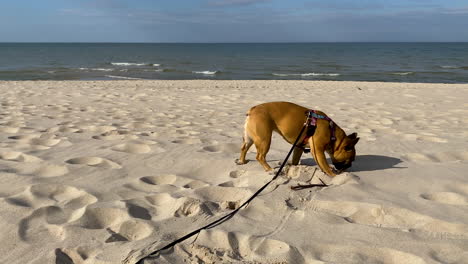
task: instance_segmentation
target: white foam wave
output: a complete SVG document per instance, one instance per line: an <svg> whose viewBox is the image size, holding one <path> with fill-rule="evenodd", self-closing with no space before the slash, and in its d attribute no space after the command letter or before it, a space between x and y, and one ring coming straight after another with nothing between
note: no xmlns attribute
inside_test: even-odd
<svg viewBox="0 0 468 264"><path fill-rule="evenodd" d="M457 69L461 67L449 65L444 65L439 67L442 67L440 68L449 69Z"/></svg>
<svg viewBox="0 0 468 264"><path fill-rule="evenodd" d="M396 73L392 73L390 74L399 75L407 75L414 74L414 72L394 72Z"/></svg>
<svg viewBox="0 0 468 264"><path fill-rule="evenodd" d="M288 74L274 73L271 75L283 77L292 76L299 76L303 77L314 76L328 76L333 77L341 75L337 73L312 73L294 74Z"/></svg>
<svg viewBox="0 0 468 264"><path fill-rule="evenodd" d="M210 75L214 75L220 73L220 71L194 71L191 73L199 74Z"/></svg>
<svg viewBox="0 0 468 264"><path fill-rule="evenodd" d="M86 71L105 71L107 72L112 71L115 69L105 68L78 68L79 70Z"/></svg>
<svg viewBox="0 0 468 264"><path fill-rule="evenodd" d="M122 62L111 62L112 65L117 66L140 66L149 65L146 63L138 63Z"/></svg>
<svg viewBox="0 0 468 264"><path fill-rule="evenodd" d="M304 73L306 74L301 74L301 76L338 76L341 74L335 73Z"/></svg>
<svg viewBox="0 0 468 264"><path fill-rule="evenodd" d="M105 75L105 77L112 78L120 79L135 80L144 80L141 78L127 77L123 76L107 75Z"/></svg>
<svg viewBox="0 0 468 264"><path fill-rule="evenodd" d="M111 62L111 65L118 66L150 66L159 67L160 65L161 64L151 63L140 63L124 62Z"/></svg>

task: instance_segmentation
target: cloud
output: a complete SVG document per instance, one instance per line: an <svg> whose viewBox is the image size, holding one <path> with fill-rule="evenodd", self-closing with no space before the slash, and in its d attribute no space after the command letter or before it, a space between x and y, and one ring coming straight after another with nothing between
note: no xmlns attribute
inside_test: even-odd
<svg viewBox="0 0 468 264"><path fill-rule="evenodd" d="M88 0L83 3L84 5L85 6L90 8L109 9L128 9L129 7L124 1L118 0Z"/></svg>
<svg viewBox="0 0 468 264"><path fill-rule="evenodd" d="M445 8L441 9L441 13L448 14L459 15L468 14L468 6L464 6L466 7L454 8Z"/></svg>
<svg viewBox="0 0 468 264"><path fill-rule="evenodd" d="M102 17L106 14L98 10L94 10L75 8L63 8L65 9L60 9L58 10L58 14L64 16L69 16L88 17Z"/></svg>
<svg viewBox="0 0 468 264"><path fill-rule="evenodd" d="M243 6L252 5L260 3L270 2L272 0L219 0L215 1L211 1L207 3L209 4L207 5L215 7L234 6Z"/></svg>
<svg viewBox="0 0 468 264"><path fill-rule="evenodd" d="M388 13L396 11L410 11L408 10L417 11L423 11L432 10L436 9L441 8L441 5L432 3L428 3L412 2L412 1L401 3L403 2L394 2L377 0L373 1L363 1L339 0L332 0L324 1L313 0L306 2L305 7L310 10L320 11L337 12L360 13L364 12L371 13Z"/></svg>

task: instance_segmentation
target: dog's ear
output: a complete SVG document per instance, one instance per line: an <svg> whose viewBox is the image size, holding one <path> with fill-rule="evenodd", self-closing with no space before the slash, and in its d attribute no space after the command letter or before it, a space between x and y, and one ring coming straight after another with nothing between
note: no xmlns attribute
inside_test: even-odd
<svg viewBox="0 0 468 264"><path fill-rule="evenodd" d="M347 137L351 139L347 142L347 143L345 147L345 151L351 151L355 148L354 147L358 142L360 138L358 136L357 138L357 133L354 133ZM352 135L352 139L351 137Z"/></svg>
<svg viewBox="0 0 468 264"><path fill-rule="evenodd" d="M347 136L349 139L356 139L357 137L357 133L355 132Z"/></svg>

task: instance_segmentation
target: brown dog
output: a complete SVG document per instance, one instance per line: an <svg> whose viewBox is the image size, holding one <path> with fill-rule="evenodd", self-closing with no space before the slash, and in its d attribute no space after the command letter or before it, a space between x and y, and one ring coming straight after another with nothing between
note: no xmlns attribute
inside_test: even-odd
<svg viewBox="0 0 468 264"><path fill-rule="evenodd" d="M251 108L247 113L247 117L245 123L245 127L240 157L236 164L243 164L247 163L246 156L248 150L254 143L257 150L257 154L256 158L266 171L273 170L266 161L266 155L269 150L273 131L277 132L288 142L293 144L298 136L307 118L306 114L309 109L289 102L271 102L258 105ZM309 139L304 131L299 142L303 142L306 138L306 145L310 146L312 155L323 172L331 176L336 176L335 172L330 167L324 155L327 151L338 173L350 167L355 158L355 146L359 139L356 132L348 136L341 128L335 124L330 124L331 120L323 112L315 111L315 113L324 118L316 119L316 124L315 133ZM304 150L301 146L294 148L292 164L297 165Z"/></svg>

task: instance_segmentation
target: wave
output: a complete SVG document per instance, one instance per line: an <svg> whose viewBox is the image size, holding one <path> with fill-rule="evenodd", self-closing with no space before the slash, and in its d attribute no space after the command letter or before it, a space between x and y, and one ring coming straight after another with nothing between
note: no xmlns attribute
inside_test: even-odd
<svg viewBox="0 0 468 264"><path fill-rule="evenodd" d="M438 67L441 67L439 68L448 69L459 69L468 70L468 66L459 66L447 65L443 65Z"/></svg>
<svg viewBox="0 0 468 264"><path fill-rule="evenodd" d="M109 64L116 66L150 66L159 67L160 65L161 64L151 63L139 63L123 62L112 62Z"/></svg>
<svg viewBox="0 0 468 264"><path fill-rule="evenodd" d="M457 66L447 65L438 66L441 68L446 69L457 69L461 67Z"/></svg>
<svg viewBox="0 0 468 264"><path fill-rule="evenodd" d="M276 73L272 73L272 75L277 76L283 77L292 76L299 76L303 77L316 76L328 76L333 77L340 76L340 74L338 73L311 73L293 74L286 74Z"/></svg>
<svg viewBox="0 0 468 264"><path fill-rule="evenodd" d="M143 78L139 78L129 77L121 76L109 75L105 75L105 77L119 79L135 80L143 80Z"/></svg>
<svg viewBox="0 0 468 264"><path fill-rule="evenodd" d="M78 68L79 70L86 71L113 71L116 69L106 68Z"/></svg>
<svg viewBox="0 0 468 264"><path fill-rule="evenodd" d="M167 68L163 69L162 70L160 69L156 70L156 71L161 72L177 72L177 70L176 69L172 69Z"/></svg>
<svg viewBox="0 0 468 264"><path fill-rule="evenodd" d="M414 72L395 72L390 74L397 75L404 75L402 76L407 75L414 74Z"/></svg>
<svg viewBox="0 0 468 264"><path fill-rule="evenodd" d="M192 73L198 74L209 75L213 75L221 73L221 71L192 71Z"/></svg>

